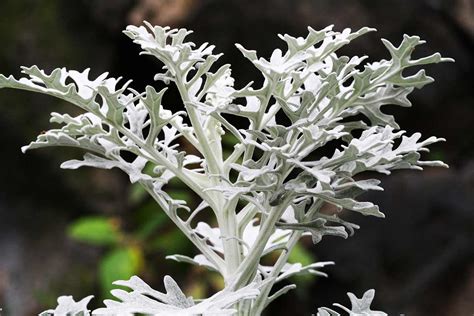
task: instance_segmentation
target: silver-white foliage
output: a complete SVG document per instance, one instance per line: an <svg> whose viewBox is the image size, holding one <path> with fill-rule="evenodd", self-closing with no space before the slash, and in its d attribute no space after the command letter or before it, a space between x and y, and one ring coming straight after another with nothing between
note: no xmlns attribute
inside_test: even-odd
<svg viewBox="0 0 474 316"><path fill-rule="evenodd" d="M190 297L186 297L175 281L169 276L165 276L164 281L165 293L160 292L153 289L138 277L134 276L130 280L124 281L117 281L113 284L129 288L129 291L118 289L112 290L112 295L118 300L104 300L105 307L94 310L92 315L115 315L126 316L133 315L138 313L148 315L164 316L175 315L183 316L202 315L232 315L237 311L230 306L244 299L251 299L259 295L258 286L262 284L261 282L254 282L236 291L230 292L226 290L220 291L204 301L197 303ZM74 301L71 296L63 296L58 299L58 307L54 310L49 310L40 314L40 316L90 316L87 305L92 298L92 296L87 297L78 302Z"/></svg>
<svg viewBox="0 0 474 316"><path fill-rule="evenodd" d="M62 296L58 298L58 306L53 310L48 310L41 313L40 316L89 316L90 312L87 307L89 303L93 296L89 296L83 299L78 302L75 302L72 296Z"/></svg>
<svg viewBox="0 0 474 316"><path fill-rule="evenodd" d="M386 312L371 310L371 305L375 295L375 290L372 289L365 292L362 298L358 298L352 293L346 293L349 297L351 303L351 307L350 309L338 303L332 304L342 309L347 312L349 316L387 316ZM318 309L317 316L339 316L339 313L329 308L324 307Z"/></svg>
<svg viewBox="0 0 474 316"><path fill-rule="evenodd" d="M206 43L199 46L186 40L191 31L148 25L127 27L125 34L142 47L143 53L157 58L163 65L163 71L154 78L176 87L182 99L184 111L170 111L162 101L167 88L158 91L150 85L142 93L130 88L131 82L121 83L121 78L110 78L107 73L90 80L88 70L81 72L61 68L48 73L35 66L23 68L24 78L0 76L0 88L15 88L47 94L67 101L83 110L84 114L73 117L68 114L51 113L51 122L62 125L42 134L22 150L52 146L78 147L86 151L83 160L66 161L61 168L73 169L85 166L109 169L119 168L128 174L131 182L141 183L182 232L194 243L200 253L193 258L181 255L168 256L174 260L204 266L221 274L226 282L226 290L200 303L180 306L163 299L169 294L157 294L150 306L182 311L205 306L207 311L215 309L221 312L239 300L246 299L245 308L256 316L275 298L295 287L291 284L271 295L272 286L278 281L298 273L316 273L327 262L304 267L297 263L288 264L289 252L302 236L311 235L314 243L319 243L327 234L346 238L360 227L341 218L341 210L379 217L385 217L376 204L355 199L366 190L382 190L377 179L360 180L358 175L368 170L386 174L397 169L420 169L424 166L445 166L442 162L419 160L428 145L444 140L435 136L422 140L419 132L407 137L392 117L382 111L385 105L411 106L408 96L412 91L433 81L422 69L410 76L403 75L406 69L451 60L436 54L417 59L410 57L415 48L425 42L416 36L405 36L398 47L383 39L391 59L366 63L367 56L351 57L337 55L337 50L372 29L365 27L353 33L349 28L337 33L331 26L319 31L309 28L307 37L279 36L287 45L285 52L277 48L269 59L258 57L256 52L236 45L242 53L261 73L264 79L262 87L251 83L241 88L235 88L230 65L213 67L221 55L212 53L215 47ZM177 177L203 200L194 210L184 201L173 199L163 189L172 177ZM118 302L107 301L105 312L118 306L131 313L137 312L132 302L136 299L151 300L140 293L145 285L126 281L132 292L115 291ZM232 134L238 142L230 156L224 156L222 137L226 132ZM209 211L216 217L217 226L193 221L197 214ZM277 250L281 251L277 262L272 266L261 266L260 257ZM338 147L330 156L318 157L318 150L330 142L339 143ZM193 146L199 155L189 154L181 146L183 140ZM172 293L184 297L174 284L167 278L165 283ZM248 122L246 128L237 129L234 124L235 117ZM333 205L331 214L320 211L324 205ZM124 159L125 151L136 158L132 161ZM180 207L190 212L188 218L179 211ZM259 284L248 291L242 291L255 283ZM230 176L234 172L239 173L236 180ZM228 300L230 305L217 303Z"/></svg>
<svg viewBox="0 0 474 316"><path fill-rule="evenodd" d="M224 290L215 294L209 298L201 302L196 304L192 298L185 295L173 279L165 275L164 282L166 293L164 293L154 290L139 278L136 276L127 281L116 281L114 284L127 287L132 290L128 292L123 290L112 290L112 294L119 300L105 300L104 303L106 307L95 310L93 315L113 315L124 314L133 315L137 313L149 315L177 315L181 316L202 315L233 315L236 311L230 307L241 300L255 298L259 293L256 283L252 283L236 291L230 292Z"/></svg>

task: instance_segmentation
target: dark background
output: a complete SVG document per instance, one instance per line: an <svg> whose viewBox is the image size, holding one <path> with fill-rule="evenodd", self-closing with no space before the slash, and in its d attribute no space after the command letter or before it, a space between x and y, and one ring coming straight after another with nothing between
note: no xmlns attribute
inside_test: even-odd
<svg viewBox="0 0 474 316"><path fill-rule="evenodd" d="M379 30L355 41L341 52L345 54L369 55L371 59L387 58L388 54L379 39L386 38L398 45L403 34L418 35L429 42L415 54L426 55L437 51L455 59L457 63L428 66L428 72L437 82L411 94L412 108L389 108L403 128L410 132L420 131L425 137L433 135L447 138L447 142L433 146L429 158L442 159L450 165L451 169L428 169L423 172L397 172L382 181L386 191L371 195L366 198L377 203L387 215L386 220L355 218L362 227L349 241L329 237L315 247L307 247L319 260L335 260L337 265L327 269L330 278L303 282L301 288L274 302L267 315L311 315L320 306L338 302L347 304L346 291L360 295L369 288L376 288L375 307L393 314L418 315L472 315L474 311L474 262L473 258L474 196L474 119L472 74L473 70L474 0L410 0L360 1L325 0L265 1L120 0L112 1L0 0L0 73L19 76L19 66L35 64L46 70L63 67L80 70L90 67L93 77L108 70L114 77L121 76L134 80L133 88L140 89L149 84L160 66L150 58L138 56L139 49L121 32L127 24L139 24L143 19L155 24L194 29L192 40L198 43L207 41L216 45L225 62L232 63L237 87L253 79L258 74L232 45L237 42L267 58L274 48L283 46L275 34L305 35L307 25L319 29L331 24L338 30L368 26ZM77 152L57 148L21 154L20 148L50 126L48 120L51 111L76 113L75 109L55 99L19 91L0 90L0 141L1 145L0 192L0 305L6 315L31 315L53 305L57 295L72 294L77 298L93 293L101 296L97 280L97 264L105 250L69 239L64 227L84 215L103 214L120 221L123 231L133 230L133 225L125 221L136 206L131 200L128 178L117 172L96 170L64 171L59 168L60 161L77 156ZM172 253L163 248L156 254L146 253L142 276L159 289L164 273L171 273L190 288L205 275L186 266L162 261L161 256Z"/></svg>

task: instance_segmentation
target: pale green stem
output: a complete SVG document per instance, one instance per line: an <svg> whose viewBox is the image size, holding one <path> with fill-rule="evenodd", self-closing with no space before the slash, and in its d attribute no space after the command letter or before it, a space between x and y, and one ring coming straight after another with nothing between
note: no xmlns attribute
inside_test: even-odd
<svg viewBox="0 0 474 316"><path fill-rule="evenodd" d="M285 248L280 254L278 259L274 266L272 271L268 277L270 278L269 283L266 284L264 288L262 288L259 295L255 301L252 307L251 315L260 315L260 314L266 306L266 301L273 286L277 278L285 264L288 260L289 254L290 256L292 250L302 236L304 232L299 230L297 231L293 231L289 239ZM318 200L309 211L305 216L304 221L308 219L310 220L315 213L319 210L323 203L321 200Z"/></svg>
<svg viewBox="0 0 474 316"><path fill-rule="evenodd" d="M240 265L240 250L239 237L235 228L236 218L235 207L229 207L229 204L225 202L224 196L218 191L211 192L211 194L218 205L212 209L216 215L221 233L222 240L224 251L224 256L226 264L226 271L224 275L226 282L232 277L235 270ZM186 108L193 128L205 159L210 174L209 177L213 186L221 185L221 178L223 175L223 162L221 158L219 161L215 154L210 147L210 141L205 132L198 116L196 109L188 105L191 101L186 87L179 76L177 76L176 83L183 102Z"/></svg>
<svg viewBox="0 0 474 316"><path fill-rule="evenodd" d="M291 202L292 197L288 197L279 205L274 207L269 211L270 215L260 228L256 241L248 254L242 262L236 272L235 277L230 284L230 288L237 289L245 285L254 274L257 269L261 256L269 239L274 231L276 222L278 221L283 213Z"/></svg>
<svg viewBox="0 0 474 316"><path fill-rule="evenodd" d="M240 236L238 232L237 217L235 211L238 199L234 199L225 203L225 204L221 214L218 218L219 227L222 233L222 240L224 248L224 254L227 268L226 273L224 276L224 280L226 284L231 280L241 261L241 253Z"/></svg>

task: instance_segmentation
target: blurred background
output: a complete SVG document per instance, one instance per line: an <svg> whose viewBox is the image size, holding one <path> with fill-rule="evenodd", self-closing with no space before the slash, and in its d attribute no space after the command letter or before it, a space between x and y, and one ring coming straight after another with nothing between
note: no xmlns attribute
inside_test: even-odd
<svg viewBox="0 0 474 316"><path fill-rule="evenodd" d="M197 43L212 42L223 55L222 61L233 64L233 73L238 87L259 75L232 45L237 42L267 58L274 48L284 46L275 34L305 35L307 26L319 29L331 24L338 30L371 26L379 30L351 43L342 53L350 55L369 55L372 60L386 58L388 54L379 39L386 38L398 45L403 34L418 35L429 42L415 54L426 55L438 51L457 60L455 64L441 64L428 67L428 72L437 82L411 94L412 108L387 107L409 133L420 131L425 137L433 135L447 138L447 142L433 146L428 158L442 159L450 165L451 169L428 169L423 172L397 172L388 178L382 177L385 192L367 195L365 199L378 203L387 216L385 220L356 217L362 228L348 241L329 237L315 247L309 239L292 253L293 261L334 260L337 266L326 268L330 278L297 278L298 289L275 301L268 315L298 315L311 315L320 306L328 306L335 302L349 304L345 292L350 291L360 296L366 289L377 288L374 307L386 310L391 315L472 315L474 311L474 109L473 104L474 0L285 0L237 1L201 0L81 0L71 1L49 0L0 0L0 73L19 76L19 66L35 64L48 71L58 67L81 70L91 67L92 77L107 71L113 76L134 79L134 89L143 89L160 67L152 58L138 56L139 48L121 33L125 26L147 20L153 24L194 29L191 39ZM137 274L160 290L164 274L173 274L189 295L200 298L220 288L223 282L214 275L188 265L165 261L163 256L177 253L193 255L195 251L140 189L129 184L128 177L115 170L82 169L78 171L60 170L59 163L67 159L80 157L80 152L58 148L21 153L19 148L34 139L38 133L49 128L49 112L78 113L74 107L52 98L30 93L1 89L0 94L0 305L4 315L32 315L55 305L56 297L65 293L79 299L91 293L96 295L95 305L108 296L111 281ZM188 191L177 184L173 186L173 195L185 199L193 199ZM166 105L179 104L171 93Z"/></svg>

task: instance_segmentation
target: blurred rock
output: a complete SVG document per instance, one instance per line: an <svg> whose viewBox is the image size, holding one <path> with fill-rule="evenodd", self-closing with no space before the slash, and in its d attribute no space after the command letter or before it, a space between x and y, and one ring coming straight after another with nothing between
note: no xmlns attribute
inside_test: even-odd
<svg viewBox="0 0 474 316"><path fill-rule="evenodd" d="M188 20L191 14L193 14L197 7L202 5L201 1L185 0L176 0L172 1L166 0L140 0L131 11L128 18L130 23L136 25L140 24L144 21L147 21L155 25L169 26L174 27L184 23Z"/></svg>

